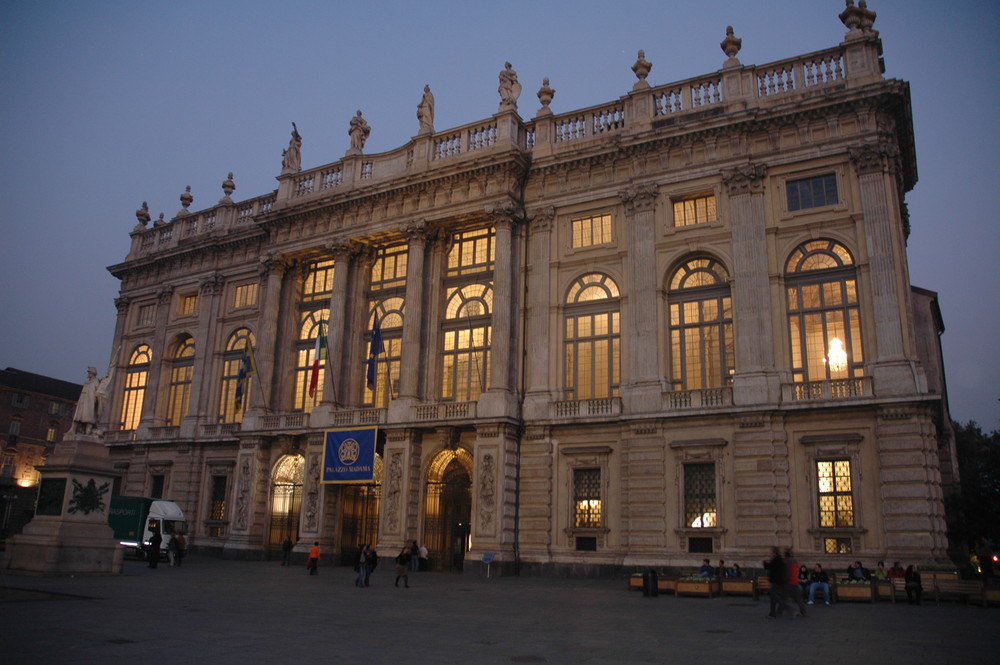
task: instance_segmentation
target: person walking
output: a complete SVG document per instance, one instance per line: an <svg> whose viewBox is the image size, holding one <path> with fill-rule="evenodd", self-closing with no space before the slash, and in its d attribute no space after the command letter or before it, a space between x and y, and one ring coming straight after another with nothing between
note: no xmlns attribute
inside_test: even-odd
<svg viewBox="0 0 1000 665"><path fill-rule="evenodd" d="M147 551L148 564L149 568L157 568L160 556L160 547L162 543L162 537L158 528L152 530L150 541Z"/></svg>
<svg viewBox="0 0 1000 665"><path fill-rule="evenodd" d="M395 568L396 576L394 586L398 587L400 579L403 579L405 588L409 588L408 579L408 575L412 558L411 549L404 545L400 552L395 559Z"/></svg>
<svg viewBox="0 0 1000 665"><path fill-rule="evenodd" d="M291 562L291 556L293 545L289 535L287 536L282 543L282 566L290 566Z"/></svg>
<svg viewBox="0 0 1000 665"><path fill-rule="evenodd" d="M176 566L180 567L186 554L186 539L183 533L181 533L174 536L174 541L176 544Z"/></svg>
<svg viewBox="0 0 1000 665"><path fill-rule="evenodd" d="M786 580L786 568L778 547L772 547L771 553L768 559L764 560L763 565L767 572L767 576L771 586L770 593L770 610L767 618L775 618L785 610L787 605L783 588Z"/></svg>
<svg viewBox="0 0 1000 665"><path fill-rule="evenodd" d="M916 604L920 605L922 594L922 587L921 578L918 567L910 564L906 569L904 577L905 589L909 604L914 604L914 598Z"/></svg>
<svg viewBox="0 0 1000 665"><path fill-rule="evenodd" d="M360 588L365 588L368 574L367 565L368 567L369 547L368 543L360 546L355 566L355 570L358 574L354 585Z"/></svg>
<svg viewBox="0 0 1000 665"><path fill-rule="evenodd" d="M318 562L321 555L319 542L315 541L313 546L310 549L307 562L307 568L309 572L309 575L316 575L318 572Z"/></svg>
<svg viewBox="0 0 1000 665"><path fill-rule="evenodd" d="M793 554L791 548L787 548L784 554L784 558L786 569L786 578L785 591L789 601L793 602L797 605L799 612L798 616L804 618L807 616L800 586L799 565Z"/></svg>
<svg viewBox="0 0 1000 665"><path fill-rule="evenodd" d="M410 571L415 572L418 570L419 564L419 547L417 541L413 540L409 548L409 562Z"/></svg>

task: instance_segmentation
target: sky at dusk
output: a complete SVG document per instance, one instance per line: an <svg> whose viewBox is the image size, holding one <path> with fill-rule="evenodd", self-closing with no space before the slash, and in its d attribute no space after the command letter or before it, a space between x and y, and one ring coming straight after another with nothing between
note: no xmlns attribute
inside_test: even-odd
<svg viewBox="0 0 1000 665"><path fill-rule="evenodd" d="M490 117L498 109L497 74L510 60L523 86L519 114L527 121L539 107L535 93L546 76L557 93L551 107L556 114L612 101L628 93L636 80L630 68L640 48L653 65L648 82L659 85L719 71L725 58L719 46L728 24L744 42L738 57L744 65L763 64L838 45L847 31L838 19L844 0L721 0L637 2L400 2L114 1L10 0L0 7L0 365L82 383L89 365L106 368L111 353L119 285L105 267L125 260L137 209L146 200L154 219L163 211L169 221L181 208L178 196L190 185L194 211L213 206L223 195L220 183L233 171L237 202L273 191L293 120L303 137L302 166L307 169L339 160L349 146L348 122L359 108L373 129L364 153L386 152L407 143L418 131L415 108L427 83L436 97L435 128L439 131ZM996 294L1000 224L994 197L1000 192L1000 79L995 46L1000 6L995 0L869 0L885 49L886 76L911 83L919 182L907 196L911 220L909 263L912 285L938 292L946 329L942 337L951 411L956 421L976 420L986 430L1000 429L1000 297Z"/></svg>

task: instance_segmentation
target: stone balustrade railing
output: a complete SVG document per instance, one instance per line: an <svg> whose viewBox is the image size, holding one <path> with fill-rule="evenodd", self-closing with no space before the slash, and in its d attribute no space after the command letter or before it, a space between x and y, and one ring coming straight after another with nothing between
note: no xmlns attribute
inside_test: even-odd
<svg viewBox="0 0 1000 665"><path fill-rule="evenodd" d="M246 201L222 204L206 210L179 215L171 221L148 229L136 227L130 259L171 248L193 237L227 232L236 227L249 225L286 207L307 204L310 199L330 197L340 191L348 192L362 184L366 186L390 181L400 176L449 167L490 152L521 150L539 158L575 151L584 143L666 127L682 128L685 121L704 120L706 110L721 114L783 103L794 98L823 95L836 88L865 84L882 78L877 40L854 40L826 50L759 66L731 65L708 75L633 91L613 102L561 114L542 113L526 123L512 111L501 112L489 119L436 133L420 135L394 151L370 155L348 155L339 161L297 173L281 175L277 192Z"/></svg>

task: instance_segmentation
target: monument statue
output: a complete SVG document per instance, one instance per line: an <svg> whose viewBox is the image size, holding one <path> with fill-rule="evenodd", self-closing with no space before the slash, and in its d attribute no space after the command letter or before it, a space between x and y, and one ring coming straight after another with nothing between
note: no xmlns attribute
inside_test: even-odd
<svg viewBox="0 0 1000 665"><path fill-rule="evenodd" d="M356 116L350 120L349 134L351 141L351 146L347 154L360 154L368 137L371 133L371 129L367 122L363 119L361 110L358 110Z"/></svg>
<svg viewBox="0 0 1000 665"><path fill-rule="evenodd" d="M499 77L499 85L498 90L501 100L499 110L511 109L516 110L517 106L517 100L521 92L521 85L518 81L516 71L512 69L511 62L505 62L505 69L500 72Z"/></svg>
<svg viewBox="0 0 1000 665"><path fill-rule="evenodd" d="M296 123L292 121L293 129L289 143L288 148L283 151L282 174L289 173L298 173L301 169L301 152L302 138L297 129Z"/></svg>
<svg viewBox="0 0 1000 665"><path fill-rule="evenodd" d="M417 108L417 116L419 123L419 130L418 135L420 135L434 132L433 121L434 123L434 106L435 102L434 97L430 90L429 85L425 85L422 98Z"/></svg>
<svg viewBox="0 0 1000 665"><path fill-rule="evenodd" d="M81 391L73 417L73 432L80 434L94 434L103 414L114 372L113 365L109 369L108 374L102 379L97 379L97 371L95 367L88 367L88 379Z"/></svg>

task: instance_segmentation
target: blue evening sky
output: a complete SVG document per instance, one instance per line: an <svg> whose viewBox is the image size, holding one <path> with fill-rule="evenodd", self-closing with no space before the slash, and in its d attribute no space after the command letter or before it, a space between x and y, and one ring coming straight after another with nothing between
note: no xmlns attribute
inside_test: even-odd
<svg viewBox="0 0 1000 665"><path fill-rule="evenodd" d="M168 2L97 0L8 0L0 8L0 365L83 383L88 365L106 368L111 351L118 284L105 268L125 259L136 208L147 200L154 220L162 210L169 220L180 208L179 195L191 184L195 211L213 205L223 194L219 185L233 170L238 201L273 191L293 120L302 134L304 169L338 160L348 147L348 122L358 108L373 128L364 152L371 154L397 148L417 133L415 109L426 83L436 96L435 126L439 131L489 117L498 109L497 74L509 59L524 87L519 106L525 120L538 110L535 92L546 75L557 92L551 108L558 113L611 101L628 92L635 80L630 68L640 47L654 66L648 80L655 86L717 71L726 59L719 46L728 24L743 41L742 64L762 64L837 45L847 32L838 19L844 0L713 0L610 3L606 1L386 2L183 0ZM870 0L885 47L886 75L911 83L919 182L907 198L913 226L908 249L912 284L939 292L946 328L943 338L951 410L957 420L975 419L987 430L1000 429L1000 343L1000 300L994 290L1000 234L995 197L1000 189L998 118L1000 79L995 46L1000 4L990 0Z"/></svg>

